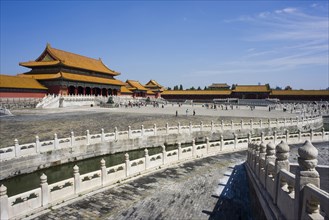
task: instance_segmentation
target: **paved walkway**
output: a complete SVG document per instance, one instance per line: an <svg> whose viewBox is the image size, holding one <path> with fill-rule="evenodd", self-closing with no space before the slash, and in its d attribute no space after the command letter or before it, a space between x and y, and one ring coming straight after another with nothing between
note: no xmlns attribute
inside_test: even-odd
<svg viewBox="0 0 329 220"><path fill-rule="evenodd" d="M231 154L218 155L189 162L159 171L119 185L110 189L88 196L83 196L81 200L75 202L63 207L54 207L47 213L41 216L34 218L39 220L60 219L111 219L115 220L124 219L216 219L238 219L242 217L244 219L251 219L251 215L249 205L249 191L246 174L244 168L241 164L246 158L246 152L236 152Z"/></svg>

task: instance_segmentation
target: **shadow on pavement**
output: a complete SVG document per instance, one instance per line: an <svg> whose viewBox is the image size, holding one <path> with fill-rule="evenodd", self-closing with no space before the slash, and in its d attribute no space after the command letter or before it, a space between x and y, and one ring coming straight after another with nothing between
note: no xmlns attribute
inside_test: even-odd
<svg viewBox="0 0 329 220"><path fill-rule="evenodd" d="M219 183L218 185L224 187L224 188L219 196L213 195L210 197L218 199L217 203L212 211L203 210L202 212L209 215L209 220L213 220L218 219L222 220L228 219L232 220L239 219L246 219L251 220L253 219L251 211L249 187L248 183L247 174L244 165L240 164L235 166L226 184Z"/></svg>

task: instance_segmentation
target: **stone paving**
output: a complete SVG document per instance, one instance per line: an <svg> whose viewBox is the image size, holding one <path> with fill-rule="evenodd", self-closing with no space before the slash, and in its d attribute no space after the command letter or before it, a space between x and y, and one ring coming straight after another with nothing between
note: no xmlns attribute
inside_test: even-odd
<svg viewBox="0 0 329 220"><path fill-rule="evenodd" d="M82 199L62 207L52 207L49 212L34 218L37 220L60 219L107 219L111 220L128 219L233 219L240 219L252 219L249 206L249 194L247 177L242 163L246 160L246 152L236 152L234 153L219 155L204 158L167 168L145 176L119 184L119 185L104 191L88 196L83 196Z"/></svg>

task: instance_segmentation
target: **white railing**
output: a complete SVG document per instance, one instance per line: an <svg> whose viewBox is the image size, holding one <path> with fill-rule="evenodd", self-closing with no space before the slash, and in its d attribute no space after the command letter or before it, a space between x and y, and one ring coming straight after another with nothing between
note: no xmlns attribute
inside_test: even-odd
<svg viewBox="0 0 329 220"><path fill-rule="evenodd" d="M256 192L258 199L267 201L261 204L267 219L328 219L329 215L329 193L320 188L320 181L324 181L329 184L327 177L329 170L329 166L321 166L321 169L317 169L317 156L318 152L308 139L302 147L298 148L298 165L294 175L291 171L291 165L288 160L289 154L289 147L285 141L281 141L277 146L271 143L249 143L247 161L246 165L249 177ZM317 171L321 170L321 174Z"/></svg>
<svg viewBox="0 0 329 220"><path fill-rule="evenodd" d="M37 135L35 143L20 144L16 138L14 142L14 146L5 147L0 149L0 162L2 161L29 155L33 155L64 148L72 148L83 145L92 145L101 143L127 139L141 138L149 136L177 134L191 134L194 132L206 131L204 132L217 132L232 131L233 133L237 130L246 129L251 129L284 128L291 126L296 126L301 127L314 124L322 124L322 116L314 117L301 119L295 118L286 119L266 120L267 121L260 120L256 122L252 120L246 121L241 120L239 124L232 121L226 123L222 120L220 124L213 123L206 125L201 122L199 125L192 125L192 122L188 125L180 125L180 123L176 126L171 127L167 124L163 127L158 128L155 124L152 128L145 129L143 124L140 129L132 130L129 125L127 131L119 131L115 127L114 132L106 133L101 128L101 133L91 135L87 129L86 134L87 135L74 137L74 132L71 132L71 137L58 138L56 133L53 140L40 141ZM272 136L263 137L262 140L272 140L276 141L282 139L286 139L290 138L297 141L309 139L313 141L322 141L323 139L328 133L323 130L322 132L313 132L312 129L310 133L306 133L290 134L286 131L285 135L277 135L275 131Z"/></svg>
<svg viewBox="0 0 329 220"><path fill-rule="evenodd" d="M270 198L277 198L283 201L288 195L280 195L276 197L277 193L278 180L277 176L282 179L287 183L287 187L280 185L283 190L291 190L291 184L295 176L284 171L276 175L277 165L272 161L266 161L258 155L254 149L249 143L259 142L263 139L263 145L268 144L268 145L276 139L272 136L265 136L251 137L249 134L248 138L239 139L235 137L232 139L224 140L222 135L220 141L210 141L207 137L205 143L200 144L196 144L193 139L191 146L181 147L181 143L178 143L178 148L167 152L165 146L162 146L162 152L154 155L149 155L147 149L145 149L145 156L131 161L130 162L128 153L125 154L125 162L121 164L110 167L105 167L105 161L101 159L101 169L82 175L79 174L79 168L74 165L73 172L73 177L50 185L47 184L47 178L44 174L40 178L40 188L16 195L8 198L5 185L0 187L0 199L1 209L0 219L14 218L28 214L32 212L36 209L44 208L45 209L59 201L64 201L82 194L126 179L137 175L153 171L157 168L161 168L184 161L217 154L246 150L249 145L248 156L248 163L252 170L258 176L264 180L262 182L270 194ZM293 143L301 143L312 138L312 132L307 133L297 134L301 138L297 140L293 139ZM313 134L314 141L318 141L329 140L329 132L322 135L314 135L322 132ZM323 191L319 191L321 195L316 195L322 205L325 204L325 199L321 196ZM277 143L282 139L286 140L283 135L277 139ZM290 136L294 136L295 134L290 134L287 139L290 144Z"/></svg>

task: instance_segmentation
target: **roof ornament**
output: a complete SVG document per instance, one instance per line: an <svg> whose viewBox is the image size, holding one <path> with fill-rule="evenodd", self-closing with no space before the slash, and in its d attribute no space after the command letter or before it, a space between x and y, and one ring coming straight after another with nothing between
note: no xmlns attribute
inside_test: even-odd
<svg viewBox="0 0 329 220"><path fill-rule="evenodd" d="M51 47L50 43L47 42L47 46L46 44L47 47Z"/></svg>

